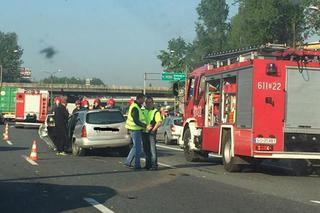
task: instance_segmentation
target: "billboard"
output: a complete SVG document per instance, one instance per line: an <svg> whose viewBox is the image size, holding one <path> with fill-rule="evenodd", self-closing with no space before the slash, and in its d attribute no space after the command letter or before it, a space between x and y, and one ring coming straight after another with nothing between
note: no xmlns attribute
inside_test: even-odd
<svg viewBox="0 0 320 213"><path fill-rule="evenodd" d="M30 68L22 67L20 69L20 78L25 79L31 79L31 76L32 72Z"/></svg>

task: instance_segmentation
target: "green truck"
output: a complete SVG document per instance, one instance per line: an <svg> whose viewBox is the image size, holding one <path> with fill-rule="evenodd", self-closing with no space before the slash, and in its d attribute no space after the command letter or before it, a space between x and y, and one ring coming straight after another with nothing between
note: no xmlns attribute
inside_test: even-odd
<svg viewBox="0 0 320 213"><path fill-rule="evenodd" d="M13 87L2 86L1 88L0 86L0 123L3 123L8 120L13 120L15 119L16 101L16 93L18 89L19 88Z"/></svg>

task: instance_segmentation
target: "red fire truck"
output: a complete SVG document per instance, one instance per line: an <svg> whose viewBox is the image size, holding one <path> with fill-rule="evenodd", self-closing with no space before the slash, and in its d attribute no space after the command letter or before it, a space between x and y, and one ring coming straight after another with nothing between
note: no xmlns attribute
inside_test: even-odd
<svg viewBox="0 0 320 213"><path fill-rule="evenodd" d="M48 91L40 90L31 90L19 89L16 94L16 111L15 116L16 124L17 126L24 125L32 125L30 124L38 125L44 122L48 112L49 93Z"/></svg>
<svg viewBox="0 0 320 213"><path fill-rule="evenodd" d="M212 156L221 157L226 170L231 172L240 171L244 164L254 164L264 159L292 159L300 165L320 164L320 84L320 51L290 49L280 45L272 45L268 44L257 48L244 49L215 54L207 57L214 61L215 65L206 65L195 70L187 77L184 116L184 128L179 142L184 148L185 157L189 161L195 161L204 156Z"/></svg>

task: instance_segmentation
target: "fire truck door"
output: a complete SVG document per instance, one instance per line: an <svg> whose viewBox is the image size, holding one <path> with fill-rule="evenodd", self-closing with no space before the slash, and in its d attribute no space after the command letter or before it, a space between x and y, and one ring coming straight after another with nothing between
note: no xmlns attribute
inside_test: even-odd
<svg viewBox="0 0 320 213"><path fill-rule="evenodd" d="M192 116L193 118L193 107L194 97L195 83L195 79L196 78L192 77L188 79L187 89L186 98L185 112L185 117L191 118Z"/></svg>

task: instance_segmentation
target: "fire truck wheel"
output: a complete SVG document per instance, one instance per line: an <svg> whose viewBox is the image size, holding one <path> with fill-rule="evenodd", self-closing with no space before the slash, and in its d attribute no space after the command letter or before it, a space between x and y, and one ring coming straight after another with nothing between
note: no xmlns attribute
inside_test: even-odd
<svg viewBox="0 0 320 213"><path fill-rule="evenodd" d="M184 154L187 161L191 162L195 162L200 160L200 155L194 150L190 150L189 143L191 139L191 134L190 129L186 129L183 135L184 147Z"/></svg>
<svg viewBox="0 0 320 213"><path fill-rule="evenodd" d="M237 164L234 163L235 160L233 156L232 158L231 151L231 139L229 134L225 134L224 136L224 140L223 141L225 142L223 146L223 163L225 170L227 170L229 172L237 172L241 171L241 165Z"/></svg>
<svg viewBox="0 0 320 213"><path fill-rule="evenodd" d="M85 154L85 152L86 150L78 146L75 142L74 140L72 143L72 154L75 156L84 156Z"/></svg>
<svg viewBox="0 0 320 213"><path fill-rule="evenodd" d="M305 160L291 160L291 166L293 174L293 175L298 176L306 176L311 175L313 171L312 168L313 167L308 166L308 162Z"/></svg>

